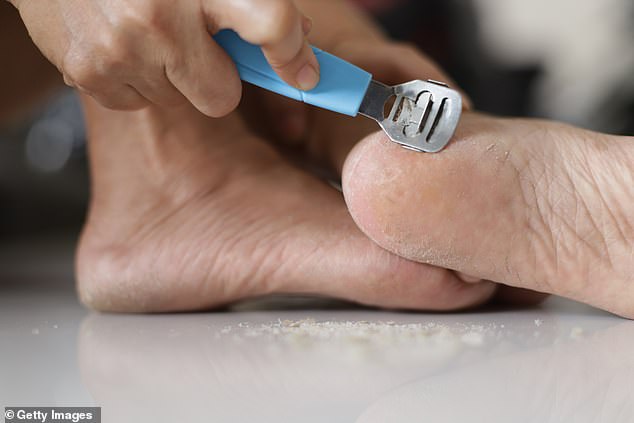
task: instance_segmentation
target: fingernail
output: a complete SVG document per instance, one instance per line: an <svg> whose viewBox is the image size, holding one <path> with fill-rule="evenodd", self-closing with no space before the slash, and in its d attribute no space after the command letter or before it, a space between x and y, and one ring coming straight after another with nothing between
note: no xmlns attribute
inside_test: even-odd
<svg viewBox="0 0 634 423"><path fill-rule="evenodd" d="M319 75L317 71L314 66L310 64L306 64L301 68L296 77L297 85L302 91L307 91L312 89L316 86L319 81Z"/></svg>

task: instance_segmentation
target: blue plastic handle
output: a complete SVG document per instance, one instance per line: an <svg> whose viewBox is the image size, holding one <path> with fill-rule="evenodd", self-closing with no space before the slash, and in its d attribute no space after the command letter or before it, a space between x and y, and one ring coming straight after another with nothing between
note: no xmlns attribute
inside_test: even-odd
<svg viewBox="0 0 634 423"><path fill-rule="evenodd" d="M320 65L320 83L311 91L302 91L287 84L277 76L268 63L260 47L247 42L232 30L222 30L214 36L215 41L226 51L235 63L242 80L293 99L325 109L351 116L356 116L358 112L372 78L371 74L335 56L313 47L316 56Z"/></svg>

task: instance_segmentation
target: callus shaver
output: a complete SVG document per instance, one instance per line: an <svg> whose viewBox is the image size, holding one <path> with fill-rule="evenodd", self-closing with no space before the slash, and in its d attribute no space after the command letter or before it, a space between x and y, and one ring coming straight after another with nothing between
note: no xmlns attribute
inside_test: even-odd
<svg viewBox="0 0 634 423"><path fill-rule="evenodd" d="M247 42L232 30L222 30L214 36L215 41L225 50L235 63L242 80L249 83L290 98L325 109L353 117L360 115L376 120L392 141L406 148L420 152L439 152L450 142L459 121L462 109L462 100L460 94L443 83L431 80L424 81L418 80L394 86L389 86L374 80L371 74L333 55L313 47L316 56L320 65L320 83L311 91L302 91L287 84L277 76L268 63L260 47Z"/></svg>

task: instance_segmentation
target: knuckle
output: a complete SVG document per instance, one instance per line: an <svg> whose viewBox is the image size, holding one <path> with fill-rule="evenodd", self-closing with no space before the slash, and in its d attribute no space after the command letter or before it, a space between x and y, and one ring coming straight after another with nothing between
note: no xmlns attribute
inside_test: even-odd
<svg viewBox="0 0 634 423"><path fill-rule="evenodd" d="M154 1L139 1L123 9L118 18L116 25L131 31L135 33L151 31L152 34L166 34L168 29L166 14L160 2Z"/></svg>
<svg viewBox="0 0 634 423"><path fill-rule="evenodd" d="M98 72L102 75L107 75L119 72L132 60L132 54L128 42L122 36L117 33L110 33L101 35L97 43L95 49L95 65Z"/></svg>
<svg viewBox="0 0 634 423"><path fill-rule="evenodd" d="M130 64L134 58L132 53L120 37L114 34L101 34L98 39L94 40L86 45L68 52L64 58L62 68L64 73L71 80L77 84L87 86L94 86L99 84L106 80L119 77L122 73Z"/></svg>
<svg viewBox="0 0 634 423"><path fill-rule="evenodd" d="M80 87L92 87L98 84L99 76L94 63L89 56L81 52L70 52L64 56L62 68L65 79L73 85Z"/></svg>
<svg viewBox="0 0 634 423"><path fill-rule="evenodd" d="M86 58L92 62L85 67L91 66L95 75L94 79L99 82L110 81L116 81L123 82L129 68L133 66L134 58L132 54L125 48L117 47L113 45L104 44L95 49L94 56Z"/></svg>

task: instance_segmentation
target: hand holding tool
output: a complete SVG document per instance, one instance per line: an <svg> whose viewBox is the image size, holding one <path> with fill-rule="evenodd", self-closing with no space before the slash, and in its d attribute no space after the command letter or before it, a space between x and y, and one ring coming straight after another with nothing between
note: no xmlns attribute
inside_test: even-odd
<svg viewBox="0 0 634 423"><path fill-rule="evenodd" d="M335 56L313 47L315 53L320 65L320 82L312 91L302 91L287 84L280 79L268 63L260 48L241 39L238 34L230 30L222 30L214 36L215 41L224 48L235 63L242 80L293 99L325 109L351 116L363 115L377 121L392 141L412 150L423 152L438 152L448 144L458 124L462 109L462 100L460 94L443 83L431 80L424 81L418 80L394 86L388 86L372 79L371 74Z"/></svg>

